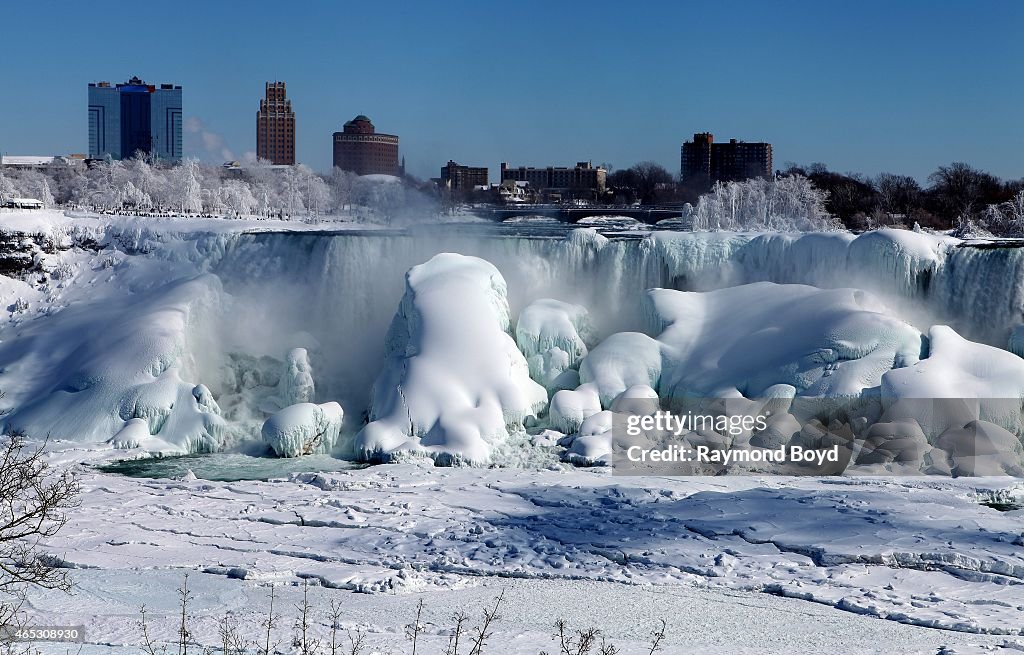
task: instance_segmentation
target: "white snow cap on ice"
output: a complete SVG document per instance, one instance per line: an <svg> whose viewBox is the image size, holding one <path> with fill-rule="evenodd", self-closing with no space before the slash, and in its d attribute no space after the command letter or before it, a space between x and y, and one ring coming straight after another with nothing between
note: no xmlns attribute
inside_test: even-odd
<svg viewBox="0 0 1024 655"><path fill-rule="evenodd" d="M798 395L854 397L880 384L882 375L892 369L917 363L923 345L920 332L890 315L884 305L866 292L850 289L823 290L808 286L758 283L702 293L655 289L648 292L647 317L650 330L663 345L664 365L657 389L663 400L688 396L727 398L742 395L749 398L763 397L772 386L782 384L794 386Z"/></svg>
<svg viewBox="0 0 1024 655"><path fill-rule="evenodd" d="M340 405L334 401L322 404L300 403L282 409L269 418L262 427L262 435L264 440L279 457L296 457L305 455L330 452L338 441L343 419L343 411Z"/></svg>
<svg viewBox="0 0 1024 655"><path fill-rule="evenodd" d="M510 317L505 280L494 266L482 259L445 252L411 269L406 276L406 290L387 335L385 367L374 384L368 425L356 436L354 446L360 457L390 459L408 452L424 453L442 462L463 461L481 463L488 461L493 447L507 439L510 430L521 430L526 417L540 414L547 402L547 392L529 377L528 364L510 335Z"/></svg>

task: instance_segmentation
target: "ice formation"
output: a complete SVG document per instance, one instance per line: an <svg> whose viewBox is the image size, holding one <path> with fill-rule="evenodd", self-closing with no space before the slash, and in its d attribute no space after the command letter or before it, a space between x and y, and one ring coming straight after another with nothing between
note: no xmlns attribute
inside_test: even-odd
<svg viewBox="0 0 1024 655"><path fill-rule="evenodd" d="M373 389L368 425L355 437L355 451L365 458L388 459L410 452L421 452L443 461L487 462L494 446L507 438L510 430L521 430L526 417L539 415L547 404L546 390L530 378L527 362L509 333L511 327L505 280L495 267L482 259L444 252L411 269L406 276L406 290L387 335L387 359Z"/></svg>
<svg viewBox="0 0 1024 655"><path fill-rule="evenodd" d="M267 419L262 428L262 438L278 457L294 457L319 453L329 453L338 442L343 420L343 410L337 402L330 402L318 405L306 402L302 402L284 408Z"/></svg>
<svg viewBox="0 0 1024 655"><path fill-rule="evenodd" d="M281 378L281 398L286 405L311 402L315 395L315 387L307 351L303 348L295 348L288 352L285 361L285 370Z"/></svg>
<svg viewBox="0 0 1024 655"><path fill-rule="evenodd" d="M48 435L52 438L95 443L111 440L123 447L154 445L161 452L207 452L219 449L227 425L207 389L185 381L195 375L196 367L188 333L215 311L220 293L219 281L212 275L171 283L126 305L104 300L70 307L43 321L34 321L25 326L19 338L0 344L0 355L5 374L21 380L8 394L16 407L4 420L4 429L19 429L30 435ZM143 421L152 440L142 438L138 421Z"/></svg>
<svg viewBox="0 0 1024 655"><path fill-rule="evenodd" d="M579 385L578 369L580 361L588 352L587 342L593 342L594 334L585 307L545 298L533 302L520 313L515 332L517 344L527 359L531 377L551 392L561 389L572 389Z"/></svg>
<svg viewBox="0 0 1024 655"><path fill-rule="evenodd" d="M950 428L960 428L972 420L988 421L1018 434L1024 434L1021 418L1022 400L1024 396L1024 359L1004 350L966 340L949 327L940 325L931 327L928 336L928 356L912 368L887 372L882 378L882 399L887 405L887 416L897 416L906 411L911 412L927 434L933 437ZM940 399L935 402L922 402L922 400Z"/></svg>
<svg viewBox="0 0 1024 655"><path fill-rule="evenodd" d="M266 416L298 403L333 397L355 417L367 410L371 422L355 445L363 456L390 459L412 450L446 461L483 461L532 415L543 418L552 397L549 425L559 425L570 448L584 422L632 389L656 389L667 407L689 394L790 399L820 394L880 399L864 419L895 425L914 420L934 450L941 434L981 421L1020 433L1020 359L976 341L1024 352L1019 327L1024 310L1024 249L896 229L865 233L777 234L660 231L610 239L591 227L571 230L562 238L441 231L311 233L294 223L81 216L44 212L4 217L32 274L0 279L0 300L11 312L0 336L0 387L6 394L4 427L42 435L163 452L211 451L240 439L258 439ZM942 452L920 451L917 439L892 443L862 434L865 466L901 466L920 455L922 468L954 466ZM964 395L975 402L930 415L906 404L915 394ZM752 443L778 445L796 432L785 408ZM596 342L590 323L611 336ZM391 320L391 337L379 339ZM466 256L439 254L454 249Z"/></svg>
<svg viewBox="0 0 1024 655"><path fill-rule="evenodd" d="M648 327L663 346L662 374L656 386L660 396L671 403L687 397L725 398L740 395L757 399L776 384L791 385L800 395L857 397L866 389L879 386L884 372L916 363L922 351L921 333L888 313L886 307L866 292L849 289L823 290L808 286L758 283L702 293L657 289L648 292Z"/></svg>

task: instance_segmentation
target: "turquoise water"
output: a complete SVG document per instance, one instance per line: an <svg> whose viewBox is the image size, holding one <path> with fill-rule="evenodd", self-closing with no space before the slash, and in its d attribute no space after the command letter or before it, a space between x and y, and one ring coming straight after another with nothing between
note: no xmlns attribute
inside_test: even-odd
<svg viewBox="0 0 1024 655"><path fill-rule="evenodd" d="M295 458L273 458L231 453L215 453L170 457L123 460L97 467L100 471L138 478L173 479L182 478L190 469L197 478L214 481L265 480L287 476L292 473L309 472L328 472L363 468L367 465L335 458L328 455L313 455Z"/></svg>

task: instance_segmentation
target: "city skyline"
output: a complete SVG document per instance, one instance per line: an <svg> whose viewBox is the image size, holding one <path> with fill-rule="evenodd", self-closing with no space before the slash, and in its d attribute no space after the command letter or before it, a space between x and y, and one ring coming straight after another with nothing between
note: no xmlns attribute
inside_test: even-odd
<svg viewBox="0 0 1024 655"><path fill-rule="evenodd" d="M269 80L285 80L298 120L297 161L326 172L332 163L331 138L352 115L367 114L384 132L401 135L408 171L420 178L434 177L448 159L496 170L501 160L531 166L565 165L585 159L619 169L650 159L677 173L680 144L697 131L774 144L776 166L820 161L839 171L907 173L923 180L938 165L963 160L1007 179L1024 177L1024 130L1017 115L1024 93L1014 81L1024 74L1024 49L1013 33L1024 13L1018 3L991 1L971 5L970 11L920 2L825 7L804 3L765 7L752 3L726 10L709 6L648 5L624 13L613 4L598 2L579 8L525 4L519 14L391 4L377 10L297 7L270 20L261 11L237 12L230 7L203 8L203 21L188 19L201 5L185 1L177 5L184 27L177 51L153 47L147 30L126 31L104 46L88 40L80 28L95 18L87 8L70 3L9 8L11 23L45 25L46 40L61 47L31 48L41 37L30 30L13 31L6 39L8 83L25 91L23 100L0 109L0 151L14 156L87 152L87 129L82 110L87 82L139 78L171 81L184 87L185 154L211 163L243 158L256 150L251 110ZM269 60L251 45L251 35L272 25L284 30L304 29L304 38ZM386 17L389 38L346 28L352 21ZM156 8L141 6L131 12L143 24L167 24ZM111 13L122 5L110 3L101 8ZM745 47L728 47L737 38Z"/></svg>

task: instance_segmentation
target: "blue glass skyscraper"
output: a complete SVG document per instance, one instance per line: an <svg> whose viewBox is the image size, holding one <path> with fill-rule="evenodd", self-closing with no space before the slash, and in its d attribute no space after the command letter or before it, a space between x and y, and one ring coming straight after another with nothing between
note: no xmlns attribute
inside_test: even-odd
<svg viewBox="0 0 1024 655"><path fill-rule="evenodd" d="M108 82L90 83L88 99L89 158L103 158L109 155L115 159L128 159L140 151L155 162L180 162L182 157L182 87L170 84L148 85L138 78L134 77L127 82L112 87Z"/></svg>

